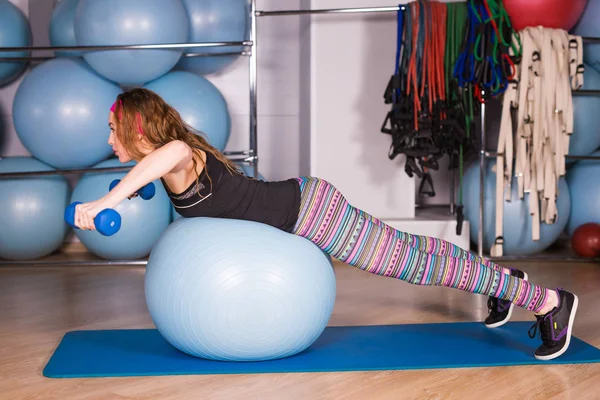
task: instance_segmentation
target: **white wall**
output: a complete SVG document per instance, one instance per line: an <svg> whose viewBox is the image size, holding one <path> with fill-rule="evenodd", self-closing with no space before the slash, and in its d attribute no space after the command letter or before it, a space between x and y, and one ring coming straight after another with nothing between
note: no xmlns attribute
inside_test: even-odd
<svg viewBox="0 0 600 400"><path fill-rule="evenodd" d="M257 31L258 91L258 143L259 169L266 178L273 180L285 179L300 175L301 153L298 149L301 135L306 134L300 131L299 97L300 83L299 77L300 65L299 40L300 24L299 18L259 18ZM249 115L248 58L243 58L221 74L215 74L208 77L223 93L229 104L232 115L232 135L226 150L249 149ZM257 0L257 10L288 9L300 9L300 0Z"/></svg>
<svg viewBox="0 0 600 400"><path fill-rule="evenodd" d="M359 205L363 204L382 217L399 216L412 217L415 203L448 204L450 173L447 169L447 159L442 159L439 171L433 171L437 196L433 198L411 198L410 193L417 193L420 180L411 179L404 172L404 156L399 156L391 162L387 156L392 137L379 131L390 106L383 102L383 93L393 72L396 43L397 22L395 12L380 13L360 14L314 15L303 22L301 28L301 47L312 62L301 70L303 87L309 85L312 92L305 95L307 107L301 113L305 118L312 119L311 134L312 154L310 172L335 181ZM328 8L394 6L408 1L370 0L303 0L303 8L324 9Z"/></svg>
<svg viewBox="0 0 600 400"><path fill-rule="evenodd" d="M398 157L392 162L387 156L391 138L379 131L389 107L383 100L383 94L393 70L396 41L396 13L313 15L310 27L309 41L303 44L310 46L310 76L303 76L310 88L311 147L310 174L329 180L342 191L351 203L380 218L414 217L414 182L403 172L404 157ZM395 5L392 1L372 0L355 1L313 0L309 3L312 9L363 6Z"/></svg>

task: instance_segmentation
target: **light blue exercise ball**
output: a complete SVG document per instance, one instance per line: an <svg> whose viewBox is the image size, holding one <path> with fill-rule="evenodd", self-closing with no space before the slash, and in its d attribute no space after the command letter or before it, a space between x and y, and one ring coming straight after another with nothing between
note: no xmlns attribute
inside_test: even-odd
<svg viewBox="0 0 600 400"><path fill-rule="evenodd" d="M577 228L586 223L600 223L600 160L581 160L568 168L566 177L571 193L571 212L567 227L567 233L571 237ZM593 156L600 157L600 150L591 154Z"/></svg>
<svg viewBox="0 0 600 400"><path fill-rule="evenodd" d="M249 23L250 13L247 0L182 0L189 16L190 26L189 42L196 43L221 42L242 42L248 38ZM214 73L222 71L238 59L240 55L222 55L218 56L206 56L182 57L178 65L179 68L202 75ZM188 53L204 53L219 54L243 51L243 46L225 46L221 47L196 47L185 51Z"/></svg>
<svg viewBox="0 0 600 400"><path fill-rule="evenodd" d="M31 260L47 256L60 248L68 231L68 227L64 220L64 211L68 204L71 190L68 183L62 175L51 175L49 176L31 176L15 178L0 178L0 258L15 260ZM53 171L51 167L32 157L10 157L0 159L0 173L43 171Z"/></svg>
<svg viewBox="0 0 600 400"><path fill-rule="evenodd" d="M90 69L81 59L71 58L57 58L40 64L25 76L18 88L13 104L13 119L17 134L25 147L32 155L55 168L64 169L89 167L111 156L112 149L107 142L109 134L108 123L110 107L122 90L119 86L103 78Z"/></svg>
<svg viewBox="0 0 600 400"><path fill-rule="evenodd" d="M176 109L186 123L194 129L203 134L210 144L220 151L224 150L229 140L231 128L231 120L227 103L219 89L206 78L186 71L173 71L151 82L147 83L144 87L158 94L169 104Z"/></svg>
<svg viewBox="0 0 600 400"><path fill-rule="evenodd" d="M538 254L554 244L567 225L571 207L571 197L569 188L564 178L559 179L557 206L558 211L557 220L552 224L540 223L540 239L535 241L532 238L532 218L529 211L529 194L525 194L522 200L518 197L517 178L513 178L511 188L511 202L504 201L503 231L504 243L503 251L505 255L517 256ZM473 242L477 242L479 229L479 190L480 186L479 177L479 163L474 163L465 173L463 178L464 210L465 218L470 224L470 237ZM496 196L496 160L488 160L485 175L483 245L485 250L489 251L494 242L495 236Z"/></svg>
<svg viewBox="0 0 600 400"><path fill-rule="evenodd" d="M28 19L20 9L8 0L0 0L0 47L30 47L32 44L32 35L30 25ZM0 61L0 86L7 85L16 79L26 68L27 62L20 61L16 62L10 62ZM31 51L20 51L18 52L0 52L0 58L15 57L26 57L30 55Z"/></svg>
<svg viewBox="0 0 600 400"><path fill-rule="evenodd" d="M172 221L175 221L182 217L176 210L174 206L172 204L171 206L171 215Z"/></svg>
<svg viewBox="0 0 600 400"><path fill-rule="evenodd" d="M575 27L570 31L575 35L586 37L600 37L600 27L598 24L598 20L600 17L600 2L596 0L588 0L582 15ZM600 44L594 43L589 43L583 42L583 53L584 61L598 71L600 71Z"/></svg>
<svg viewBox="0 0 600 400"><path fill-rule="evenodd" d="M80 0L61 0L54 8L51 18L49 30L49 36L50 44L55 47L76 46L75 29L75 17L78 4ZM55 56L76 57L81 56L81 52L77 51L55 51Z"/></svg>
<svg viewBox="0 0 600 400"><path fill-rule="evenodd" d="M145 274L145 292L148 309L157 329L169 343L184 353L202 358L226 361L264 361L292 356L305 350L322 334L331 316L336 296L336 280L330 257L308 240L267 225L243 220L208 218L181 218L170 225L152 251Z"/></svg>
<svg viewBox="0 0 600 400"><path fill-rule="evenodd" d="M570 137L568 155L587 156L600 147L600 96L579 96L574 92L573 99L573 106L574 118L573 133ZM584 85L582 89L591 90L600 90L600 73L586 64L584 76Z"/></svg>
<svg viewBox="0 0 600 400"><path fill-rule="evenodd" d="M244 175L250 177L254 177L254 167L248 164L244 163L239 162L241 163L236 163L236 164L241 170ZM264 177L259 171L257 180L265 181L265 177Z"/></svg>
<svg viewBox="0 0 600 400"><path fill-rule="evenodd" d="M120 230L112 236L104 236L96 231L75 230L76 235L89 251L98 256L105 259L117 259L128 260L146 257L171 221L168 195L158 180L153 182L156 188L155 196L149 200L143 200L140 196L129 199L125 199L114 208L121 216L122 220ZM94 172L86 173L77 184L71 198L71 203L78 201L85 203L97 200L103 197L108 193L111 182L116 179L123 179L127 172ZM129 166L135 166L135 161L123 165L114 157L98 164L93 168L105 168Z"/></svg>
<svg viewBox="0 0 600 400"><path fill-rule="evenodd" d="M76 41L79 46L100 45L126 45L186 43L189 33L189 24L185 8L180 0L81 0L77 9L75 21L75 31ZM148 49L85 51L83 57L96 72L109 79L122 85L131 86L140 85L164 75L176 65L183 51L182 47L168 49Z"/></svg>
<svg viewBox="0 0 600 400"><path fill-rule="evenodd" d="M4 153L3 152L3 148L5 144L4 129L4 124L3 117L0 113L0 154Z"/></svg>

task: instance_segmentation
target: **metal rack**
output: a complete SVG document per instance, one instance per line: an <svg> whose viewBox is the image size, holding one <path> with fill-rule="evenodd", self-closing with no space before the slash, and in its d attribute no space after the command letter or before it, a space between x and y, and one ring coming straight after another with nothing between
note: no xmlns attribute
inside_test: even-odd
<svg viewBox="0 0 600 400"><path fill-rule="evenodd" d="M251 51L220 53L224 55L232 55L237 54L249 57L249 71L248 75L250 102L249 141L249 151L224 152L231 160L249 163L253 166L254 176L258 176L257 119L257 97L258 93L257 80L257 17L287 16L298 15L327 14L345 14L395 12L406 9L405 6L364 7L325 9L256 11L256 0L249 0L250 10L250 40L241 42L187 43L178 43L154 45L94 46L48 47L0 48L0 52L43 51L67 51L100 50L190 48L233 46L252 47ZM10 261L0 260L0 266L5 265L33 266L42 265L113 266L119 265L142 266L147 265L147 260L101 260L97 259L83 260L62 260L50 258L44 260ZM485 174L483 167L487 158L494 158L497 154L485 150L485 102L481 108L481 133L480 164L481 169L480 182L480 208L478 253L483 256L483 195ZM117 167L97 169L92 168L34 172L0 173L0 179L21 177L33 175L48 175L93 172L126 171L132 167ZM0 58L0 61L44 61L54 57L20 57L18 58ZM600 95L600 91L578 91L577 95ZM209 56L215 56L219 54L201 53L184 55L188 57ZM600 38L584 38L585 41L600 43ZM597 157L579 157L571 156L568 158L585 159L600 159ZM450 209L454 211L455 205L451 199Z"/></svg>

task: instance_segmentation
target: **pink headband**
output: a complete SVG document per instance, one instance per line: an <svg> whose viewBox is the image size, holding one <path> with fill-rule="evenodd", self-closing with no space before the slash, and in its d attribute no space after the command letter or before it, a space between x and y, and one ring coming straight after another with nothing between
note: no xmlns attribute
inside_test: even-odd
<svg viewBox="0 0 600 400"><path fill-rule="evenodd" d="M144 133L142 127L142 120L140 112L136 112L136 117L139 133L144 136ZM122 118L122 100L119 100L120 106L121 104L121 109L119 113L119 120L123 119ZM116 109L116 102L111 106L110 111L114 113Z"/></svg>
<svg viewBox="0 0 600 400"><path fill-rule="evenodd" d="M114 102L110 109L110 111L114 113L116 108L116 102ZM122 100L119 101L121 106L122 106Z"/></svg>

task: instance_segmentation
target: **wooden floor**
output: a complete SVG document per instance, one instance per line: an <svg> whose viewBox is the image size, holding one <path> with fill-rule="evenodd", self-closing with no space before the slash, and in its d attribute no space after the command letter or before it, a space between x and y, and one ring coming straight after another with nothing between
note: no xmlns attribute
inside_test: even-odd
<svg viewBox="0 0 600 400"><path fill-rule="evenodd" d="M233 376L187 376L91 379L47 379L42 376L42 370L64 333L76 329L144 328L153 326L145 305L143 290L144 267L21 267L0 269L0 399L58 399L65 400L88 399L212 399L261 399L311 399L351 399L362 400L395 399L600 399L600 364L565 366L536 366L404 371L243 375ZM388 324L483 320L487 313L484 297L446 288L422 287L375 276L338 263L337 267L338 295L330 325ZM600 346L600 265L580 263L548 263L544 265L529 263L509 264L526 269L531 281L551 287L561 286L575 291L580 296L580 306L574 330L576 336L596 346ZM532 314L516 308L513 320L533 320Z"/></svg>

